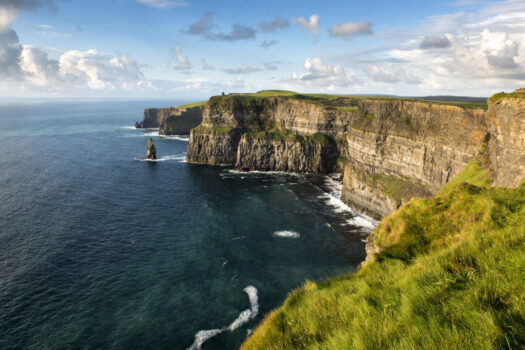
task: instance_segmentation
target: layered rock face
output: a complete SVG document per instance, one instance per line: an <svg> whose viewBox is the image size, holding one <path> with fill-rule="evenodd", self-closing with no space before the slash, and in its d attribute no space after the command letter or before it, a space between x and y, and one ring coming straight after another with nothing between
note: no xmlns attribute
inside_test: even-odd
<svg viewBox="0 0 525 350"><path fill-rule="evenodd" d="M138 128L159 128L159 133L166 135L188 135L193 127L194 128L200 124L202 120L202 108L200 107L188 108L176 106L178 107L160 108L155 108L145 109L143 119L141 122L136 122L135 126Z"/></svg>
<svg viewBox="0 0 525 350"><path fill-rule="evenodd" d="M336 146L333 142L325 142L300 139L294 140L283 140L253 137L249 133L242 136L238 146L235 167L244 171L260 170L265 171L276 171L310 173L324 173L328 172L332 169L337 159L339 152Z"/></svg>
<svg viewBox="0 0 525 350"><path fill-rule="evenodd" d="M489 99L488 122L490 135L491 135L488 148L489 154L489 159L494 178L494 185L502 187L517 187L521 180L525 178L525 89L520 89L511 94L499 94Z"/></svg>
<svg viewBox="0 0 525 350"><path fill-rule="evenodd" d="M331 135L342 135L341 131L334 127L338 114L340 122L343 118L338 113L334 113L307 103L275 97L254 99L237 96L217 97L212 98L203 111L203 120L200 126L191 131L187 157L188 162L214 164L235 165L238 169L319 173L331 171L340 152ZM326 131L323 137L315 137L319 130ZM305 117L306 112L310 113Z"/></svg>
<svg viewBox="0 0 525 350"><path fill-rule="evenodd" d="M201 125L191 131L187 157L188 162L232 165L241 170L252 170L324 173L339 170L338 166L344 162L343 200L351 206L376 218L384 217L413 197L430 196L461 171L473 157L485 147L489 148L490 159L495 174L496 184L515 185L524 177L524 137L523 100L508 102L505 97L500 101L489 101L489 118L486 110L410 100L377 98L363 99L349 99L344 107L324 105L313 100L279 97L213 96L204 109Z"/></svg>

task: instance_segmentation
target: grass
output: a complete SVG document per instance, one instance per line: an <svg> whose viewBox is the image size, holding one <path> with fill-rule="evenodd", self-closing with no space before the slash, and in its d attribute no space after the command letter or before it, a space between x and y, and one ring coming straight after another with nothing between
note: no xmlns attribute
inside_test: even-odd
<svg viewBox="0 0 525 350"><path fill-rule="evenodd" d="M218 126L210 128L206 128L201 125L198 126L192 129L196 134L205 134L209 132L210 130L213 132L221 134L225 134L229 133L234 130L234 128L229 126Z"/></svg>
<svg viewBox="0 0 525 350"><path fill-rule="evenodd" d="M372 187L380 190L394 200L399 205L407 201L413 197L427 197L431 195L431 193L427 187L409 180L409 179L396 176L374 173L376 174L372 174L356 169L353 170L358 174L362 181L368 184Z"/></svg>
<svg viewBox="0 0 525 350"><path fill-rule="evenodd" d="M193 108L202 107L206 105L207 101L198 101L200 102L195 102L183 105L180 106L180 107L189 109Z"/></svg>
<svg viewBox="0 0 525 350"><path fill-rule="evenodd" d="M290 293L282 306L269 314L242 346L243 350L252 349L521 349L525 347L525 181L520 188L511 189L485 187L487 172L473 162L437 195L431 198L413 200L382 221L373 234L373 240L383 249L374 260L356 273L318 283L307 281L304 286Z"/></svg>
<svg viewBox="0 0 525 350"><path fill-rule="evenodd" d="M457 106L463 108L478 108L487 109L487 103L478 103L450 101L429 100L414 98L382 96L363 96L341 95L317 94L302 94L286 90L263 90L256 93L238 93L221 96L214 96L209 101L211 105L216 107L226 106L233 101L242 106L255 106L263 104L268 97L274 97L294 99L324 107L330 110L348 112L354 112L358 111L358 101L366 99L381 100L399 100L428 103L433 104ZM180 106L190 108L201 107L205 105L208 101L202 101Z"/></svg>
<svg viewBox="0 0 525 350"><path fill-rule="evenodd" d="M524 89L520 89L510 93L503 93L505 92L498 93L489 98L489 101L494 102L495 102L503 98L514 98L525 99L525 91Z"/></svg>

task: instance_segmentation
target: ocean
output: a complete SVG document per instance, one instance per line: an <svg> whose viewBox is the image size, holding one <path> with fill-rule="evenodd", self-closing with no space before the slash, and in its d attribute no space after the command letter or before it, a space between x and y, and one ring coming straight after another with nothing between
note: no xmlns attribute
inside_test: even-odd
<svg viewBox="0 0 525 350"><path fill-rule="evenodd" d="M61 102L1 105L0 113L0 349L236 349L268 312L281 304L292 289L299 287L307 280L317 281L355 271L358 264L365 258L364 239L374 223L356 215L338 199L340 186L334 178L278 173L239 173L230 168L185 163L188 136L159 137L156 130L133 129L134 122L141 119L143 108L175 105L185 101L113 101L109 102ZM159 159L155 162L136 160L144 156L148 137L153 137Z"/></svg>

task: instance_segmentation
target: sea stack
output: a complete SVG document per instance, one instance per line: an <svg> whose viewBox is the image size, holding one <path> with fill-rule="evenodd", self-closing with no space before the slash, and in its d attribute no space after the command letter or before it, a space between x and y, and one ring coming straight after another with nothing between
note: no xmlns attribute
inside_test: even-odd
<svg viewBox="0 0 525 350"><path fill-rule="evenodd" d="M148 138L148 143L146 151L146 159L155 160L157 159L156 154L156 149L152 138Z"/></svg>

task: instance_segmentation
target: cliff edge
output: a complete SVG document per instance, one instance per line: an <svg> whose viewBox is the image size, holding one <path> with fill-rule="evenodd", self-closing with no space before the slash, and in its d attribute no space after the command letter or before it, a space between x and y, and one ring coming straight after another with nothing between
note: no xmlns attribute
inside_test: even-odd
<svg viewBox="0 0 525 350"><path fill-rule="evenodd" d="M188 135L193 127L194 128L200 124L202 120L202 110L204 103L199 102L193 104L164 108L151 108L145 109L142 121L134 123L136 128L159 128L159 134L164 135Z"/></svg>

